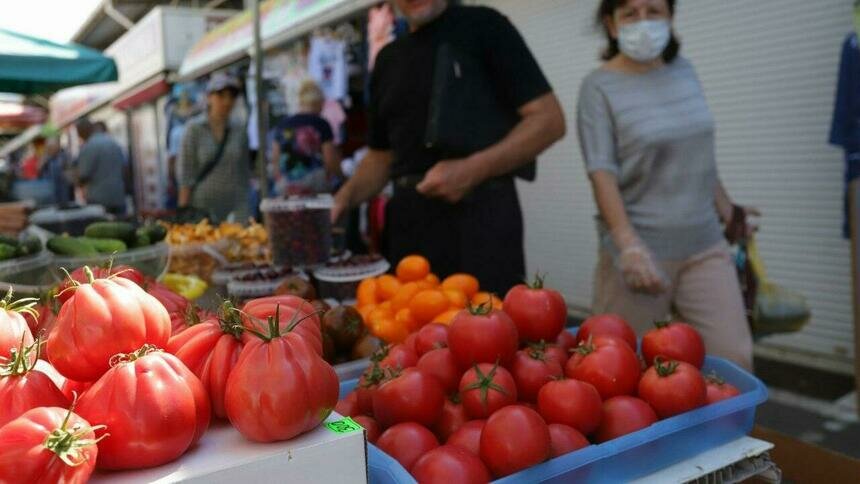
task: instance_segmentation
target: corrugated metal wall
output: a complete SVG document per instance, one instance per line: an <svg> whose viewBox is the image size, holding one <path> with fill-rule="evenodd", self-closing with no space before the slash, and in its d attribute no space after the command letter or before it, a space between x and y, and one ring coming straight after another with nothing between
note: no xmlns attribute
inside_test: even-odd
<svg viewBox="0 0 860 484"><path fill-rule="evenodd" d="M826 144L841 43L851 26L851 2L844 0L685 0L680 3L675 25L683 41L683 52L696 66L717 122L718 165L727 188L738 202L758 205L765 214L758 242L773 280L807 295L815 316L812 323L801 334L766 338L758 348L771 354L785 350L783 357L824 361L825 366L847 368L852 356L849 244L840 238L842 181L842 153ZM509 16L523 33L561 98L569 123L569 136L541 158L538 182L519 185L526 215L528 270L550 271L549 282L562 289L571 305L590 306L592 272L597 244L592 221L594 207L576 140L574 120L577 90L582 78L598 65L597 54L603 42L591 23L598 0L482 0Z"/></svg>

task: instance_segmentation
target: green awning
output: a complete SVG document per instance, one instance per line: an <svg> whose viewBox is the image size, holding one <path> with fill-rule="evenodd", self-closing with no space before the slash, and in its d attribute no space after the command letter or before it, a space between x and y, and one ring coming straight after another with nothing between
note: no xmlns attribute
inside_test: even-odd
<svg viewBox="0 0 860 484"><path fill-rule="evenodd" d="M73 43L61 44L0 29L0 92L10 92L26 94L46 94L66 87L117 80L117 69L113 60L99 52Z"/></svg>

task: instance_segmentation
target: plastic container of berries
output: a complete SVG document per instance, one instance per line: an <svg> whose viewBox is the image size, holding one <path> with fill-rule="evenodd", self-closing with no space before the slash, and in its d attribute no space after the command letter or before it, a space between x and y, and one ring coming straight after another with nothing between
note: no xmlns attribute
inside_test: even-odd
<svg viewBox="0 0 860 484"><path fill-rule="evenodd" d="M269 242L274 265L297 267L315 267L326 263L330 256L332 245L332 227L330 219L333 202L331 195L320 195L312 197L292 197L284 199L269 198L262 201L260 208L266 228L269 233Z"/></svg>

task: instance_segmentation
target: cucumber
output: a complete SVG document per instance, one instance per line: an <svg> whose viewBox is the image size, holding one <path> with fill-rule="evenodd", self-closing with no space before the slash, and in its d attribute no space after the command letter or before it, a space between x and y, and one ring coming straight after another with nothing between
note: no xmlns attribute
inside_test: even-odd
<svg viewBox="0 0 860 484"><path fill-rule="evenodd" d="M124 241L116 239L104 238L98 239L100 238L79 237L78 240L81 240L95 248L100 253L111 254L117 252L125 252L128 247Z"/></svg>
<svg viewBox="0 0 860 484"><path fill-rule="evenodd" d="M19 240L17 238L4 235L0 234L0 243L2 243L17 248L20 244Z"/></svg>
<svg viewBox="0 0 860 484"><path fill-rule="evenodd" d="M145 233L148 237L150 244L153 244L161 241L165 239L167 234L167 228L160 224L150 224L138 230L138 234Z"/></svg>
<svg viewBox="0 0 860 484"><path fill-rule="evenodd" d="M96 222L87 226L84 232L84 236L88 238L99 239L116 239L121 240L127 243L132 243L136 238L136 231L132 224L124 222Z"/></svg>
<svg viewBox="0 0 860 484"><path fill-rule="evenodd" d="M4 261L16 257L17 253L17 249L15 246L8 244L4 242L0 242L0 261Z"/></svg>
<svg viewBox="0 0 860 484"><path fill-rule="evenodd" d="M48 240L47 245L48 249L57 254L76 257L83 256L98 255L98 251L89 243L81 239L65 236L57 236Z"/></svg>
<svg viewBox="0 0 860 484"><path fill-rule="evenodd" d="M134 248L139 248L146 247L152 244L149 235L145 232L139 229L137 235L135 242L130 246Z"/></svg>
<svg viewBox="0 0 860 484"><path fill-rule="evenodd" d="M38 237L30 236L21 241L17 248L18 252L18 256L22 256L33 255L41 252L42 248L42 242Z"/></svg>

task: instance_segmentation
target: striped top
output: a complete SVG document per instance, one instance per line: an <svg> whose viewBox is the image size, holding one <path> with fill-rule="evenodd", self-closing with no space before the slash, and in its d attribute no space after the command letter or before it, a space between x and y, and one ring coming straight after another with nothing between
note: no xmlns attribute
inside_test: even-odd
<svg viewBox="0 0 860 484"><path fill-rule="evenodd" d="M682 260L701 252L718 243L723 237L714 202L717 175L714 141L714 122L694 69L686 59L678 58L671 63L643 74L628 74L602 69L595 70L583 80L578 100L577 127L582 152L588 172L603 170L616 175L625 208L633 226L659 260ZM598 215L598 225L602 247L615 251L604 224Z"/></svg>
<svg viewBox="0 0 860 484"><path fill-rule="evenodd" d="M227 141L220 160L205 179L193 192L192 205L196 208L209 210L214 222L223 221L231 212L238 221L244 221L250 215L249 206L250 180L251 174L247 133L243 127L234 123L230 127ZM205 113L188 121L182 140L177 167L177 176L179 184L186 187L192 186L198 174L207 163L217 152L219 144L211 130Z"/></svg>

